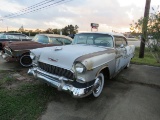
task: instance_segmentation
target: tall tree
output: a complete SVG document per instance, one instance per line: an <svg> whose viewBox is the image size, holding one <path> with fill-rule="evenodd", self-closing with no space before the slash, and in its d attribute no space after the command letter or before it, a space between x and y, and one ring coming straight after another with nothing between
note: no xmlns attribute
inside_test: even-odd
<svg viewBox="0 0 160 120"><path fill-rule="evenodd" d="M154 58L155 58L158 63L160 63L160 15L159 6L158 4L157 10L153 8L151 9L153 10L152 13L151 12L148 19L147 30L146 35L147 37L145 39L145 44ZM138 34L136 33L141 34L142 34L142 29L139 28L142 28L143 24L145 18L140 18L138 21L133 24L131 24L130 30L131 30L133 35L133 33Z"/></svg>
<svg viewBox="0 0 160 120"><path fill-rule="evenodd" d="M71 25L68 25L63 28L62 29L63 34L65 35L74 34L78 32L78 26L76 24L75 26Z"/></svg>
<svg viewBox="0 0 160 120"><path fill-rule="evenodd" d="M140 46L139 57L140 58L144 58L144 57L145 43L147 35L147 29L148 19L149 15L150 5L151 0L146 0L145 10L144 15L144 19L142 29L142 34Z"/></svg>
<svg viewBox="0 0 160 120"><path fill-rule="evenodd" d="M23 24L19 29L18 32L23 32L24 30Z"/></svg>

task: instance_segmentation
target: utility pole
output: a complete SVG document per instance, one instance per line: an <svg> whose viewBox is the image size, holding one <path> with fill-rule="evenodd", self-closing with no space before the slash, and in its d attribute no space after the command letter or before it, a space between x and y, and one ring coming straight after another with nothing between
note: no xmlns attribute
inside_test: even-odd
<svg viewBox="0 0 160 120"><path fill-rule="evenodd" d="M144 58L145 43L147 36L147 29L148 19L149 15L150 5L151 0L146 0L145 8L144 17L142 29L142 34L140 46L139 57L140 58Z"/></svg>

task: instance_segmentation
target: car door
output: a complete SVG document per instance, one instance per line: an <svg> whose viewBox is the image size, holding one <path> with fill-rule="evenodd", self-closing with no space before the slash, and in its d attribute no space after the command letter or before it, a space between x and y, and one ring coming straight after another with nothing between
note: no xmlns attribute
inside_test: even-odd
<svg viewBox="0 0 160 120"><path fill-rule="evenodd" d="M116 72L120 71L121 69L125 67L127 60L126 62L127 51L126 47L127 43L125 39L126 38L121 37L117 37L116 35L115 39L115 43L116 55Z"/></svg>

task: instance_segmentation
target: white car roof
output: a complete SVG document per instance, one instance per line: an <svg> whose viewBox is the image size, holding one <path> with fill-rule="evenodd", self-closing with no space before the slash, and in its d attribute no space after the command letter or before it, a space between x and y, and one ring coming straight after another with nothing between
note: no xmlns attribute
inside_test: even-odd
<svg viewBox="0 0 160 120"><path fill-rule="evenodd" d="M82 32L77 34L86 33L93 33L106 34L113 36L119 36L126 37L124 35L120 33L108 32Z"/></svg>

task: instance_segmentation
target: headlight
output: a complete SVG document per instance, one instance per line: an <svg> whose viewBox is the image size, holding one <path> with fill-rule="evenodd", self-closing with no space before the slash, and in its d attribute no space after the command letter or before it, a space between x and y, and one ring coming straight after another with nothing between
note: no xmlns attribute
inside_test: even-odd
<svg viewBox="0 0 160 120"><path fill-rule="evenodd" d="M30 55L30 57L33 61L36 57L36 55L35 54L31 52Z"/></svg>
<svg viewBox="0 0 160 120"><path fill-rule="evenodd" d="M76 62L75 67L76 72L81 73L85 72L86 70L85 66L81 63L77 63Z"/></svg>

